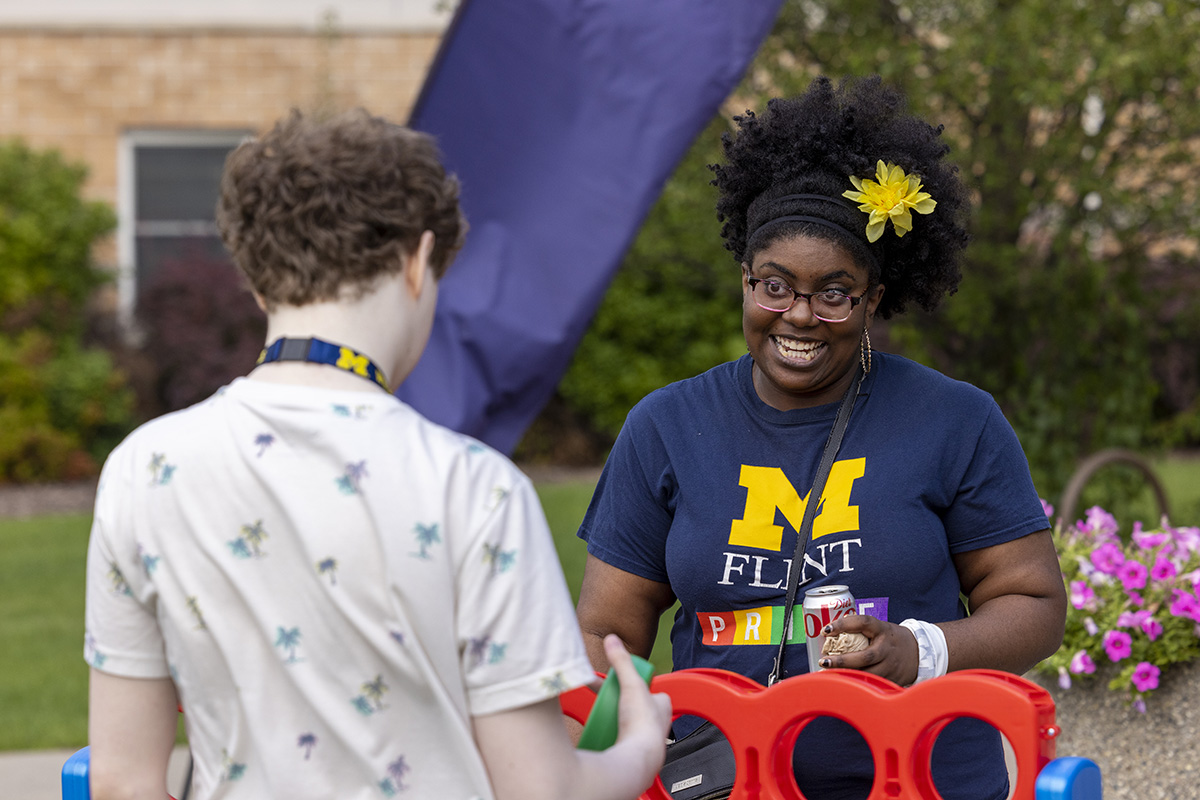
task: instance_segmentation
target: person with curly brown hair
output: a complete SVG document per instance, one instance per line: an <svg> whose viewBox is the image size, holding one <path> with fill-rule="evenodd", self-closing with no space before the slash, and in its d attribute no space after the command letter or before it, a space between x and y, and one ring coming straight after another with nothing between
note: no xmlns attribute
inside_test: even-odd
<svg viewBox="0 0 1200 800"><path fill-rule="evenodd" d="M806 634L861 633L866 648L821 656L817 667L864 670L905 686L963 668L991 668L1020 674L1057 649L1063 634L1066 600L1047 520L1016 436L989 394L899 356L871 350L869 330L876 316L887 318L913 305L932 311L961 281L961 256L968 243L969 195L936 128L909 113L902 95L875 78L834 82L820 77L799 97L771 100L762 116L747 112L724 139L724 162L714 167L721 235L742 271L743 325L748 355L650 394L631 411L603 471L579 533L590 553L577 611L594 666L606 664L600 641L615 632L635 654L650 654L661 615L678 601L671 637L674 666L728 669L766 683L778 650L784 678L809 672ZM878 778L862 737L837 719L818 718L802 730L793 758L797 784L808 798L865 798ZM933 778L946 800L1002 800L1009 784L998 731L974 719L958 719L943 730L933 751ZM846 585L857 602L858 614L839 618L822 631L804 631L798 601L791 620L783 620L788 579L797 575L800 597L815 586ZM807 497L843 397L851 404L849 421L822 493ZM802 519L808 503L818 503L807 549L797 554ZM676 721L675 736L685 735L699 723L691 717Z"/></svg>
<svg viewBox="0 0 1200 800"><path fill-rule="evenodd" d="M416 364L431 332L439 280L462 244L466 224L458 206L458 180L445 172L432 138L359 110L323 120L295 113L229 155L217 217L224 241L268 316L268 342L257 367L207 400L139 427L112 453L103 470L89 548L85 656L91 668L89 730L93 798L162 798L180 703L194 764L191 798L563 797L632 798L649 785L661 761L671 708L665 695L651 695L615 636L606 643L622 686L618 742L600 753L573 749L557 702L560 693L595 681L541 506L530 482L508 459L477 441L431 423L391 394Z"/></svg>

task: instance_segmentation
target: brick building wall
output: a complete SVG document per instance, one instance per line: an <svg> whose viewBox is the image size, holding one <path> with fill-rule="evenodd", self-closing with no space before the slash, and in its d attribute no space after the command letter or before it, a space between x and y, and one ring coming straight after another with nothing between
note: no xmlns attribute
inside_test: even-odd
<svg viewBox="0 0 1200 800"><path fill-rule="evenodd" d="M84 196L118 206L119 188L118 152L122 135L135 130L261 131L291 108L340 110L357 106L399 122L406 120L439 43L440 31L343 32L330 28L282 30L165 28L160 30L29 28L0 28L0 140L19 136L35 149L53 148L90 168ZM97 261L110 269L118 267L115 236L97 246Z"/></svg>

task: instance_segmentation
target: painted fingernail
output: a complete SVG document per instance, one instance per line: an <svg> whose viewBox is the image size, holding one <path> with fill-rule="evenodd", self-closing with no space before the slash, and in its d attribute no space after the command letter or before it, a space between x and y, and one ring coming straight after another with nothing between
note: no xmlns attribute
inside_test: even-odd
<svg viewBox="0 0 1200 800"><path fill-rule="evenodd" d="M819 666L823 668L829 668L831 665L831 658L820 659Z"/></svg>
<svg viewBox="0 0 1200 800"><path fill-rule="evenodd" d="M825 626L824 631L825 634L829 634L832 633L832 625L830 624Z"/></svg>

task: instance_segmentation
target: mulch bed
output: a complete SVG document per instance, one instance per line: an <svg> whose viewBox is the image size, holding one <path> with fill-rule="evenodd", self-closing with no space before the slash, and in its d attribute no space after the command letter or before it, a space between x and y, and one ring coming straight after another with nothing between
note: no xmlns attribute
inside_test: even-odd
<svg viewBox="0 0 1200 800"><path fill-rule="evenodd" d="M1078 756L1090 759L1100 767L1105 800L1179 800L1196 797L1200 780L1200 686L1200 667L1199 663L1173 666L1147 700L1147 713L1141 714L1129 706L1121 694L1106 688L1116 669L1106 664L1090 681L1077 680L1070 690L1060 690L1055 679L1042 675L1028 676L1049 690L1056 705L1056 718L1063 732L1056 742L1056 756Z"/></svg>
<svg viewBox="0 0 1200 800"><path fill-rule="evenodd" d="M0 485L0 518L26 518L48 514L89 513L93 506L97 482L92 480L83 482L56 484L16 485Z"/></svg>

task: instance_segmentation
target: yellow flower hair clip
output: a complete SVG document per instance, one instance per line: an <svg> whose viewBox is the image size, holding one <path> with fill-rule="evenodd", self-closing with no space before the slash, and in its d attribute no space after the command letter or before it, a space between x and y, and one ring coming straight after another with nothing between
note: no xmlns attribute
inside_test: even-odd
<svg viewBox="0 0 1200 800"><path fill-rule="evenodd" d="M876 181L849 176L856 190L848 190L843 193L844 197L859 203L858 209L870 214L865 233L869 242L876 242L882 234L887 220L891 219L897 236L902 237L913 227L910 209L920 214L930 214L936 205L930 194L920 191L923 185L916 175L907 175L901 167L879 160L877 164Z"/></svg>

